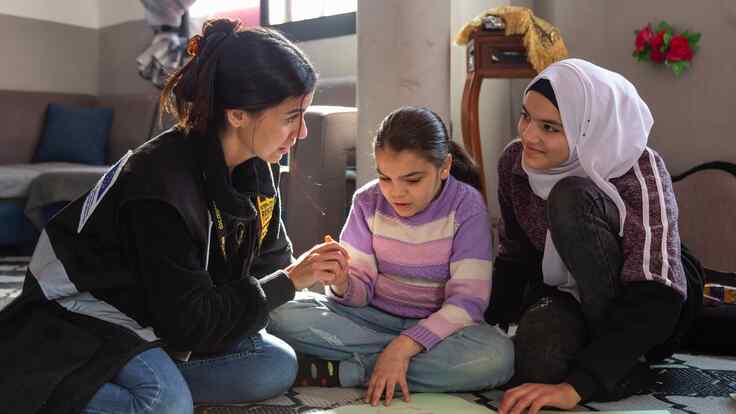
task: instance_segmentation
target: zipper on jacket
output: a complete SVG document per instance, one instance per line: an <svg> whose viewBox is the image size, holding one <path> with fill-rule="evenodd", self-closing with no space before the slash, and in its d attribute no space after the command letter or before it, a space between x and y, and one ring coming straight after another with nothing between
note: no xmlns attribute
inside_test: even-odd
<svg viewBox="0 0 736 414"><path fill-rule="evenodd" d="M243 260L243 267L241 270L241 277L246 274L246 271L249 271L256 255L260 255L260 245L258 242L260 239L261 226L260 221L260 214L256 209L255 225L250 227L249 237L250 239L248 244L249 252L247 260ZM250 200L249 201L251 208L255 209L255 208Z"/></svg>

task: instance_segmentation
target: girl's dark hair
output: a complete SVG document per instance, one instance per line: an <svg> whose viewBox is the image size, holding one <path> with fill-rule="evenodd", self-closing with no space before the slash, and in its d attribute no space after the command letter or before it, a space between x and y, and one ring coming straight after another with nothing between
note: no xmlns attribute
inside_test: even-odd
<svg viewBox="0 0 736 414"><path fill-rule="evenodd" d="M204 23L201 35L196 35L189 41L187 52L193 57L169 79L161 94L160 105L166 111L174 115L178 122L177 126L185 130L201 134L222 128L225 122L224 109L241 109L253 114L277 105L287 98L306 95L314 89L317 76L313 67L304 54L291 42L278 32L264 28L254 28L242 29L238 21L227 19L213 19Z"/></svg>
<svg viewBox="0 0 736 414"><path fill-rule="evenodd" d="M481 186L480 175L474 163L465 150L449 138L449 134L441 118L429 108L404 106L395 110L385 117L379 126L374 141L374 151L386 148L396 152L400 152L406 150L413 151L437 167L441 167L448 154L452 154L453 160L450 173L455 178L470 185L479 190Z"/></svg>

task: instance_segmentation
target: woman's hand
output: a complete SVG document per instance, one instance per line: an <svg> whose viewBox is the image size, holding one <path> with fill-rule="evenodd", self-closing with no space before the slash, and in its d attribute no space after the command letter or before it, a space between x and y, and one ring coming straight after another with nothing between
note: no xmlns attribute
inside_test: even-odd
<svg viewBox="0 0 736 414"><path fill-rule="evenodd" d="M350 257L346 250L335 241L329 241L315 246L303 254L292 264L285 269L285 271L297 290L310 287L319 281L328 284L332 283L338 275L347 273L348 263Z"/></svg>
<svg viewBox="0 0 736 414"><path fill-rule="evenodd" d="M517 387L510 389L505 392L499 408L499 414L520 414L528 408L528 414L537 414L542 407L553 407L566 410L574 408L580 402L581 398L575 389L569 383L551 384L526 383Z"/></svg>
<svg viewBox="0 0 736 414"><path fill-rule="evenodd" d="M408 336L403 335L399 335L383 350L375 364L368 386L365 398L365 402L370 404L376 407L385 389L385 406L389 406L392 401L396 384L398 383L402 392L404 401L409 402L410 398L408 387L406 379L406 374L411 358L418 353L422 351L423 346L416 342Z"/></svg>

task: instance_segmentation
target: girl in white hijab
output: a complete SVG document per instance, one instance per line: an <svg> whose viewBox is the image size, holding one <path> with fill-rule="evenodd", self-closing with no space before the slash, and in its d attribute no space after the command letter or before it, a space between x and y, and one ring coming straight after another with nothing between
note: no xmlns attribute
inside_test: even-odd
<svg viewBox="0 0 736 414"><path fill-rule="evenodd" d="M495 263L491 306L486 316L490 323L519 323L515 339L516 355L514 386L505 393L499 412L517 414L528 408L533 414L545 405L569 410L582 401L620 399L646 385L648 366L637 361L644 355L653 358L671 353L680 313L687 294L677 223L677 206L665 162L646 144L654 119L633 85L620 75L580 59L569 59L552 64L533 80L525 92L518 127L519 139L508 145L499 162L499 194L503 223L498 259Z"/></svg>

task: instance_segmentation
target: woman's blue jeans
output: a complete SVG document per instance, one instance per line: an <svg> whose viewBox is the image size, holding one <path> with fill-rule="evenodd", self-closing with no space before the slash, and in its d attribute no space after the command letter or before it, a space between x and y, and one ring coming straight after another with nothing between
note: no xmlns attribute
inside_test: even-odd
<svg viewBox="0 0 736 414"><path fill-rule="evenodd" d="M294 351L283 341L261 330L257 335L244 338L232 349L220 355L204 359L191 360L187 362L174 362L163 349L157 347L146 351L134 357L123 367L112 381L103 385L85 408L83 414L131 414L145 413L168 414L192 413L194 403L227 403L257 401L268 399L284 392L292 385L296 375L297 363Z"/></svg>

